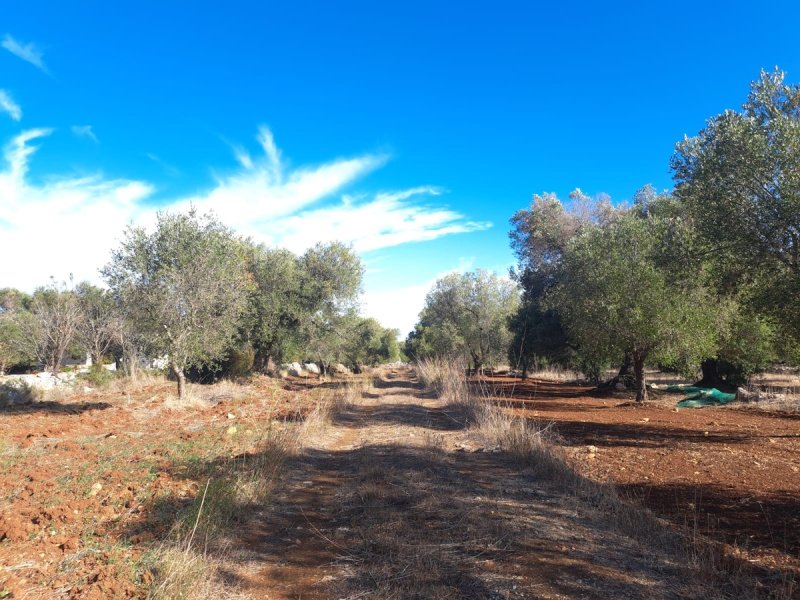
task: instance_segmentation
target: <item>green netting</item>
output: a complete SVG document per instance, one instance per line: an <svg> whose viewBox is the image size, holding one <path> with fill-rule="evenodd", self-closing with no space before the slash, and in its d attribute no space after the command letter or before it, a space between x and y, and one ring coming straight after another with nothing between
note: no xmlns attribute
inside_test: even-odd
<svg viewBox="0 0 800 600"><path fill-rule="evenodd" d="M736 399L736 394L725 393L715 388L703 388L694 386L680 385L667 385L662 387L653 385L654 389L670 392L683 393L688 394L685 399L677 403L677 407L694 408L725 404L732 402Z"/></svg>
<svg viewBox="0 0 800 600"><path fill-rule="evenodd" d="M736 400L736 394L725 393L715 388L698 388L690 386L681 390L687 393L687 398L677 403L676 406L687 408L695 408L707 406L726 404Z"/></svg>

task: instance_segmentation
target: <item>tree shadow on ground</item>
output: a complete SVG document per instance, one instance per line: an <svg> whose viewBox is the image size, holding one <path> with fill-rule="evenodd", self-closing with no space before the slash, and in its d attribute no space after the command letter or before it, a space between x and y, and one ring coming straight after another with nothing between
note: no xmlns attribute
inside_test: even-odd
<svg viewBox="0 0 800 600"><path fill-rule="evenodd" d="M640 598L667 597L666 590L679 584L681 574L658 550L645 558L636 541L609 528L602 516L583 509L576 517L574 491L560 490L531 469L522 469L508 454L487 452L449 454L438 448L385 444L335 452L308 450L286 462L286 475L268 510L248 528L241 540L264 566L247 591L290 590L290 597L317 598L344 597L465 598L501 599L531 594L578 598Z"/></svg>
<svg viewBox="0 0 800 600"><path fill-rule="evenodd" d="M232 507L236 536L233 547L207 549L210 554L247 557L248 569L224 571L223 577L256 597L272 596L310 599L343 597L462 598L500 599L513 597L624 598L715 597L716 592L737 596L723 572L718 580L689 570L681 541L669 525L651 519L652 530L638 532L629 526L623 533L606 514L607 504L580 495L584 479L577 475L566 480L503 452L447 452L433 439L427 445L377 444L334 451L307 448L288 458L267 504L239 501ZM354 429L377 424L418 427L441 432L461 430L466 420L457 414L410 403L341 406L332 414L333 424ZM192 499L160 497L145 507L142 520L126 532L132 541L145 534L165 536L174 520L184 514ZM259 452L192 465L174 464L169 473L176 478L237 477L242 466L261 460ZM755 572L746 561L730 559L738 572ZM685 493L671 485L650 494ZM766 579L780 577L779 570L756 572ZM788 499L782 515L799 508ZM623 493L637 497L641 489L622 489Z"/></svg>
<svg viewBox="0 0 800 600"><path fill-rule="evenodd" d="M468 417L465 412L456 408L431 408L416 404L408 403L384 403L374 406L350 405L336 411L331 418L334 425L352 428L365 428L377 425L392 425L418 427L438 431L455 431L463 429Z"/></svg>
<svg viewBox="0 0 800 600"><path fill-rule="evenodd" d="M37 413L47 413L65 415L79 415L86 412L110 409L112 405L106 402L75 402L65 403L50 401L38 401L21 404L17 404L9 406L0 406L0 414L13 415L21 415Z"/></svg>
<svg viewBox="0 0 800 600"><path fill-rule="evenodd" d="M592 387L580 386L533 380L522 380L510 378L506 381L475 379L469 382L471 391L481 396L490 397L498 399L534 400L563 399L585 397Z"/></svg>
<svg viewBox="0 0 800 600"><path fill-rule="evenodd" d="M316 389L331 390L344 389L359 379L345 379L320 382L318 377L306 379L286 379L282 381L282 386L285 391L302 391Z"/></svg>
<svg viewBox="0 0 800 600"><path fill-rule="evenodd" d="M389 378L385 379L381 378L376 378L373 382L374 387L381 389L389 389L396 388L404 390L413 390L424 391L425 387L419 382L402 379L397 379Z"/></svg>
<svg viewBox="0 0 800 600"><path fill-rule="evenodd" d="M647 423L611 423L589 422L560 419L554 423L553 427L565 440L566 445L570 446L588 444L604 447L672 448L676 443L719 444L736 444L751 443L762 436L744 433L710 432L706 436L705 431ZM529 418L540 423L541 419Z"/></svg>
<svg viewBox="0 0 800 600"><path fill-rule="evenodd" d="M800 499L793 490L756 498L743 496L735 489L712 484L659 485L655 484L618 485L620 492L634 498L658 514L701 534L741 548L759 552L770 552L800 558Z"/></svg>

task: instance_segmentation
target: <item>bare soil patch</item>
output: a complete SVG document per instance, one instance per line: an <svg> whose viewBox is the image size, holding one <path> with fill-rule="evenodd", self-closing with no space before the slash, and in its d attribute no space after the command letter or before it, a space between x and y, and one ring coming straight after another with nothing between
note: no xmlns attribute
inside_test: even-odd
<svg viewBox="0 0 800 600"><path fill-rule="evenodd" d="M641 406L625 398L600 398L589 396L590 387L536 380L494 377L485 379L481 385L510 410L553 425L571 451L576 469L597 481L612 482L627 495L694 535L701 535L720 542L726 555L746 565L753 565L767 586L786 589L788 579L800 580L800 415L757 410L752 408L710 407L699 409L676 409L673 404L682 397L674 395L655 395L653 401Z"/></svg>
<svg viewBox="0 0 800 600"><path fill-rule="evenodd" d="M227 392L185 408L177 408L167 400L174 394L174 384L162 381L133 390L81 393L59 402L42 402L7 408L0 412L0 598L144 598L153 578L152 554L168 536L181 512L194 501L216 468L229 468L237 458L247 456L274 427L292 427L314 406L312 391L288 392L267 378L256 380L236 397ZM214 392L218 388L202 388L199 392Z"/></svg>

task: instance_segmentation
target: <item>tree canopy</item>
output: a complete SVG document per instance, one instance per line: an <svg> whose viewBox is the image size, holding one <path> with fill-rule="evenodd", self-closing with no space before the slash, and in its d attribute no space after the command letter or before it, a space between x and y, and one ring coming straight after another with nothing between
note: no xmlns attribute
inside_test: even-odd
<svg viewBox="0 0 800 600"><path fill-rule="evenodd" d="M712 118L697 136L685 139L678 144L671 163L676 183L675 196L688 207L697 230L706 244L708 255L717 259L716 266L720 283L745 291L753 308L771 315L790 336L800 339L800 230L800 86L785 83L785 74L777 69L772 72L762 71L759 79L751 84L749 96L739 111L729 110Z"/></svg>
<svg viewBox="0 0 800 600"><path fill-rule="evenodd" d="M474 370L478 371L485 365L495 364L506 357L510 340L508 320L518 306L519 298L516 284L489 271L480 270L463 274L450 274L438 280L428 294L418 323L408 340L406 352L418 357L431 356L462 356L471 362Z"/></svg>
<svg viewBox="0 0 800 600"><path fill-rule="evenodd" d="M240 239L211 215L199 216L193 210L186 214L158 213L155 231L147 232L143 227L129 227L120 247L115 250L103 273L109 286L125 316L135 324L135 329L151 353L167 356L172 370L178 380L179 397L185 397L185 370L189 367L212 363L222 358L237 332L239 319L244 310L247 294L251 281L246 272L243 245Z"/></svg>
<svg viewBox="0 0 800 600"><path fill-rule="evenodd" d="M688 362L696 363L714 349L713 306L703 286L697 283L673 280L659 265L658 257L668 230L664 221L642 217L630 213L606 227L589 229L574 238L565 249L558 283L548 296L547 305L559 311L571 337L588 363L603 364L611 359L621 363L625 354L629 355L633 363L637 385L637 400L645 400L647 396L643 369L646 360L669 364Z"/></svg>

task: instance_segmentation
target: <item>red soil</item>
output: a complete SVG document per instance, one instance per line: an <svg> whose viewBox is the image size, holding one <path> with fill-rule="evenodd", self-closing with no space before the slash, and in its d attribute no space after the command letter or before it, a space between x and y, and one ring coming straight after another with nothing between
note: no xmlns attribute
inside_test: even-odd
<svg viewBox="0 0 800 600"><path fill-rule="evenodd" d="M727 553L764 569L773 578L789 573L800 574L800 414L765 412L750 408L712 407L697 409L675 409L675 403L682 397L672 394L657 395L644 406L623 397L591 397L589 387L540 381L495 377L486 379L494 395L512 410L553 425L571 451L579 471L596 480L614 482L619 490L677 525L723 543Z"/></svg>

